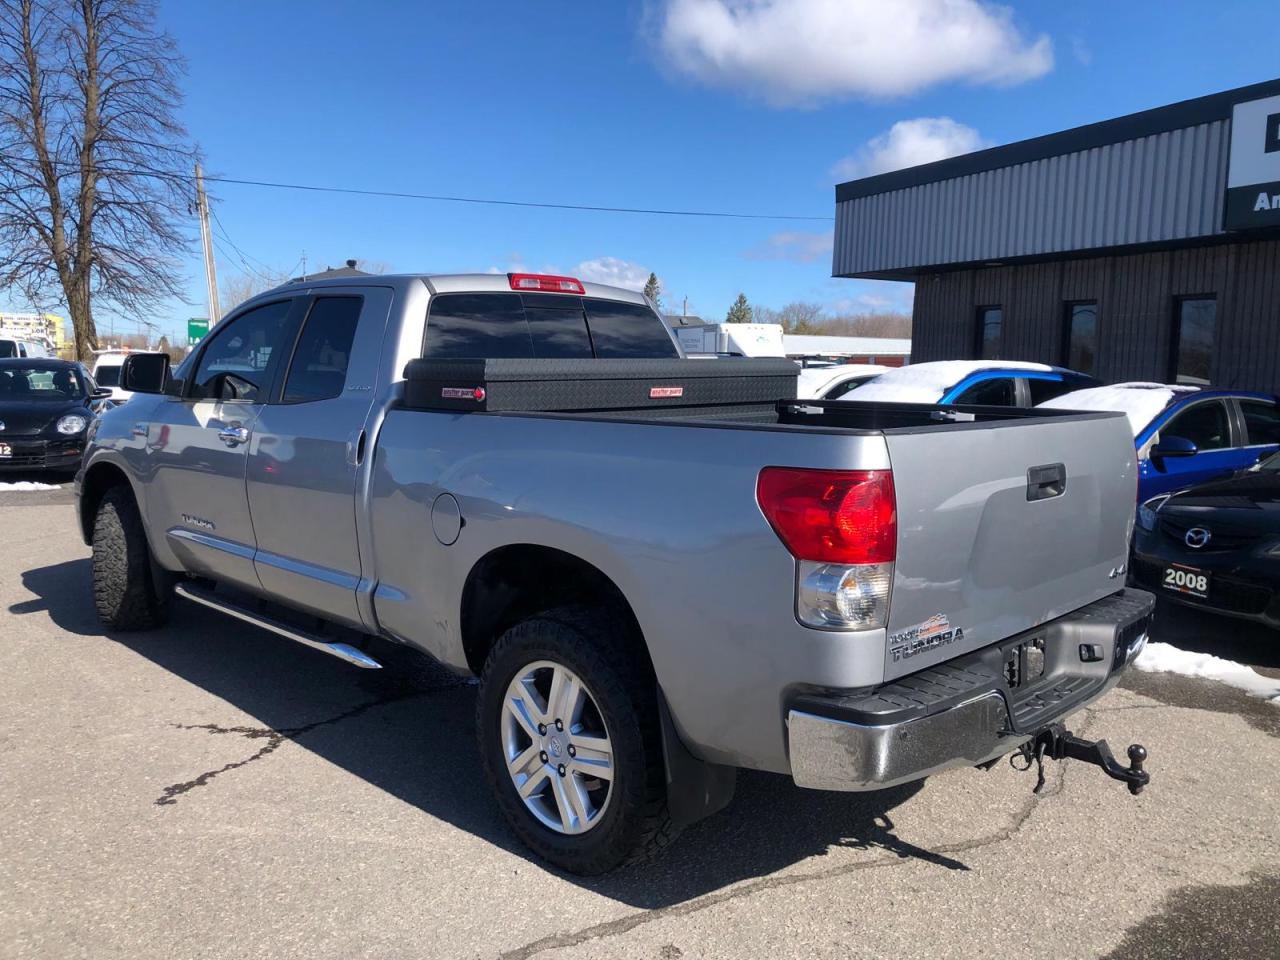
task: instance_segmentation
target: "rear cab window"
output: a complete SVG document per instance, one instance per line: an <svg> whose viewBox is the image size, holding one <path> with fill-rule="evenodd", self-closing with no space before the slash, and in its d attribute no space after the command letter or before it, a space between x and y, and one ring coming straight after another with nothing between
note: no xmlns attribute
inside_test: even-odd
<svg viewBox="0 0 1280 960"><path fill-rule="evenodd" d="M588 298L584 300L589 330L596 357L608 359L676 358L678 354L664 324L647 305Z"/></svg>
<svg viewBox="0 0 1280 960"><path fill-rule="evenodd" d="M588 358L616 359L635 358L673 359L679 356L660 318L646 305L558 294L493 292L489 293L442 293L433 297L429 311L423 356L434 359L488 358L539 359Z"/></svg>

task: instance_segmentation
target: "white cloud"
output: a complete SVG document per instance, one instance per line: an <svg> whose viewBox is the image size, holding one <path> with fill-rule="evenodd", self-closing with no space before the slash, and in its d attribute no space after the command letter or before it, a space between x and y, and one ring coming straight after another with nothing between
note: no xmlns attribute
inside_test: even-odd
<svg viewBox="0 0 1280 960"><path fill-rule="evenodd" d="M708 84L745 90L778 105L805 105L828 99L854 96L885 97L905 95L949 80L1006 86L1044 75L1053 67L1052 43L1045 34L1030 39L1014 23L1011 8L982 0L666 0L658 18L657 43L669 66Z"/></svg>
<svg viewBox="0 0 1280 960"><path fill-rule="evenodd" d="M610 256L602 256L579 263L572 274L582 280L615 286L633 290L642 291L651 270L634 262Z"/></svg>
<svg viewBox="0 0 1280 960"><path fill-rule="evenodd" d="M783 260L801 263L810 263L826 258L832 252L833 240L831 231L813 233L801 231L786 231L771 235L764 243L746 251L744 255L747 259L758 260Z"/></svg>
<svg viewBox="0 0 1280 960"><path fill-rule="evenodd" d="M991 146L975 129L947 117L926 118L898 121L886 132L873 138L854 154L840 160L830 172L839 182L936 161Z"/></svg>

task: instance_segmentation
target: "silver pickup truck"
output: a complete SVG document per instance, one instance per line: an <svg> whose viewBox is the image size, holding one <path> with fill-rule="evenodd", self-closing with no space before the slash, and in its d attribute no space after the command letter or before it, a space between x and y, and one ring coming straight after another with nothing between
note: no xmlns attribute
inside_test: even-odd
<svg viewBox="0 0 1280 960"><path fill-rule="evenodd" d="M643 296L568 277L506 275L372 277L287 285L244 303L173 372L162 355L131 356L121 374L134 399L96 420L77 483L80 528L91 549L98 616L110 631L160 626L175 595L372 669L381 649L403 644L478 680L478 747L499 808L519 838L546 859L576 873L598 873L655 851L685 825L728 804L737 767L787 774L801 787L872 790L1017 753L1032 762L1078 756L1139 790L1147 778L1139 745L1122 768L1104 744L1075 739L1060 721L1106 691L1145 642L1152 597L1124 587L1137 473L1131 432L1121 414L795 400L795 366L783 360L688 360Z"/></svg>

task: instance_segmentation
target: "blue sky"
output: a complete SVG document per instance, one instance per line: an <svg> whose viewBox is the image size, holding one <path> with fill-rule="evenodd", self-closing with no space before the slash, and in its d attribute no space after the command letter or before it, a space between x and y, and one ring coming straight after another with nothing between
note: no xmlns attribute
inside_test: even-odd
<svg viewBox="0 0 1280 960"><path fill-rule="evenodd" d="M736 20L724 9L738 0L672 0L649 3L350 3L229 0L199 4L175 1L161 4L161 19L189 61L183 117L211 172L239 178L552 202L831 216L836 178L987 143L1004 143L1276 76L1274 5L1189 2L996 5L968 0L898 0L895 4L806 0L758 5ZM829 223L638 216L344 196L218 184L211 191L222 228L255 269L297 270L304 252L310 269L358 256L404 271L506 270L514 265L607 277L658 273L672 305L687 296L690 312L720 319L738 291L769 307L805 299L852 311L910 305L910 286L830 279ZM198 248L193 242L187 282L191 304L173 303L159 320L170 331L206 311ZM220 239L219 268L224 275L245 272L228 242Z"/></svg>

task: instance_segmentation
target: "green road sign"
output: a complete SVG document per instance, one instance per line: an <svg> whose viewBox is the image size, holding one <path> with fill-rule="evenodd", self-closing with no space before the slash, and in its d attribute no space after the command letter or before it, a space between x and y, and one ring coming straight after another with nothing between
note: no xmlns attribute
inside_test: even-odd
<svg viewBox="0 0 1280 960"><path fill-rule="evenodd" d="M209 320L206 318L190 318L188 321L188 338L190 346L196 346L207 335L209 328Z"/></svg>

